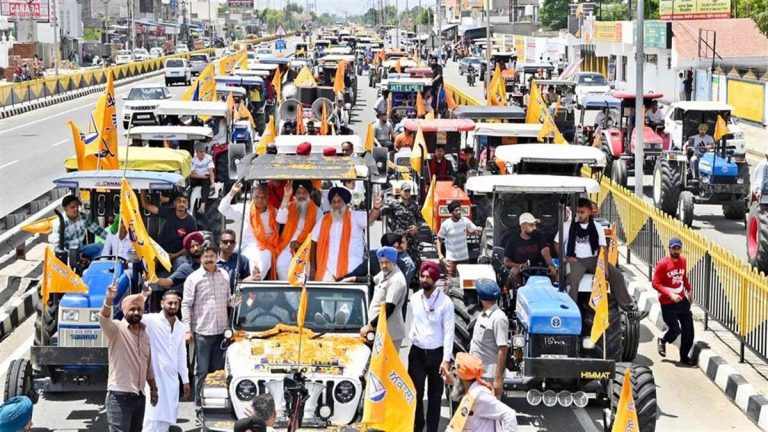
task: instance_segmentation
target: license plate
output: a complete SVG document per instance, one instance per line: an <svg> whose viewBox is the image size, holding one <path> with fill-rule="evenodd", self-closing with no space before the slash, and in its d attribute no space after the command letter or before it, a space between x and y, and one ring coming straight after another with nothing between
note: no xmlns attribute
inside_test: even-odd
<svg viewBox="0 0 768 432"><path fill-rule="evenodd" d="M567 355L546 354L543 354L542 353L541 358L556 359L564 358L568 358Z"/></svg>
<svg viewBox="0 0 768 432"><path fill-rule="evenodd" d="M136 114L135 117L137 119L147 119L151 118L151 114Z"/></svg>

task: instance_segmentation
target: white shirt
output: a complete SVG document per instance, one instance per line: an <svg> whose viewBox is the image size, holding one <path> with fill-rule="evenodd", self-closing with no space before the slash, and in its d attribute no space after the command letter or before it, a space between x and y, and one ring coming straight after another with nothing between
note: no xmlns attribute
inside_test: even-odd
<svg viewBox="0 0 768 432"><path fill-rule="evenodd" d="M286 224L288 220L289 211L287 207L278 209L276 213L276 222L282 225ZM304 228L306 221L306 215L299 214L299 218L296 230L291 240L293 241L297 240L298 236ZM320 208L317 206L315 219L313 227L317 225L321 219L323 215Z"/></svg>
<svg viewBox="0 0 768 432"><path fill-rule="evenodd" d="M188 328L181 320L176 319L172 329L164 313L158 313L144 314L142 321L146 328L150 341L152 365L159 390L157 406L153 407L148 402L146 405L145 418L156 421L161 421L175 424L177 420L179 398L178 377L185 384L189 383L185 337Z"/></svg>
<svg viewBox="0 0 768 432"><path fill-rule="evenodd" d="M214 168L212 157L208 154L206 154L202 160L195 156L192 159L192 173L199 176L209 176L209 170Z"/></svg>
<svg viewBox="0 0 768 432"><path fill-rule="evenodd" d="M364 236L368 223L368 215L363 211L351 211L351 230L349 250L348 267L343 274L349 273L359 265L361 264L365 255L364 243ZM336 270L343 228L343 221L332 221L330 229L329 251L324 277L324 281L333 281L336 274ZM317 242L319 239L322 222L315 223L312 233L312 240Z"/></svg>
<svg viewBox="0 0 768 432"><path fill-rule="evenodd" d="M441 225L438 235L439 238L444 240L446 253L445 258L450 261L457 262L469 259L469 255L467 243L467 236L466 231L470 230L474 231L478 228L466 217L462 216L457 222L450 218L444 220Z"/></svg>
<svg viewBox="0 0 768 432"><path fill-rule="evenodd" d="M410 303L412 311L412 324L409 334L409 338L413 345L423 349L434 349L443 347L443 361L450 361L452 356L455 326L454 305L447 295L436 288L429 298L425 298L423 289L414 294Z"/></svg>
<svg viewBox="0 0 768 432"><path fill-rule="evenodd" d="M118 256L130 262L136 256L133 252L133 246L129 235L127 235L122 240L119 238L119 234L113 234L109 233L105 241L103 248L101 252L101 256Z"/></svg>
<svg viewBox="0 0 768 432"><path fill-rule="evenodd" d="M389 303L394 304L394 311L387 319L388 333L393 340L401 340L406 336L404 319L402 309L407 297L407 286L404 275L396 265L394 270L385 276L383 271L378 273L374 278L374 282L375 286L368 312L369 320L379 316L381 307L381 303Z"/></svg>
<svg viewBox="0 0 768 432"><path fill-rule="evenodd" d="M586 258L598 255L592 251L588 237L577 238L574 247L574 253L577 258ZM563 227L563 242L561 245L562 256L567 253L568 237L571 225L571 222L566 222ZM599 239L598 244L603 247L607 246L605 234L603 227L596 222L593 221L598 233ZM555 238L555 242L559 244L560 236L560 232L558 232ZM588 223L580 224L582 229L587 229Z"/></svg>
<svg viewBox="0 0 768 432"><path fill-rule="evenodd" d="M232 196L230 194L226 194L221 200L218 207L218 211L227 218L237 221L241 220L243 216L243 207L239 204L236 208L231 205ZM244 218L245 225L243 229L242 240L242 244L244 248L249 245L256 245L256 241L250 221L250 204L247 204L248 208L245 219ZM263 211L260 216L265 236L268 237L272 235L272 231L269 222L269 211Z"/></svg>
<svg viewBox="0 0 768 432"><path fill-rule="evenodd" d="M464 425L463 431L468 432L516 432L518 429L515 410L496 398L490 390L481 384L475 382L469 387L469 392L474 398L474 402L471 410L471 414ZM459 432L448 428L445 432Z"/></svg>
<svg viewBox="0 0 768 432"><path fill-rule="evenodd" d="M652 109L648 109L646 112L646 118L649 122L656 123L662 123L664 120L664 114L663 112L660 108L654 113Z"/></svg>

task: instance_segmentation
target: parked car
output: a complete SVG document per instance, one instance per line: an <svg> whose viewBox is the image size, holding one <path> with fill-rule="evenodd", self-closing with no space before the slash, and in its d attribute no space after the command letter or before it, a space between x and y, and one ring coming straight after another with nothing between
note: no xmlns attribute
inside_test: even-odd
<svg viewBox="0 0 768 432"><path fill-rule="evenodd" d="M478 74L481 68L482 61L481 57L469 56L464 58L459 61L459 74L462 75L466 74L470 64L475 70Z"/></svg>
<svg viewBox="0 0 768 432"><path fill-rule="evenodd" d="M190 70L192 75L199 75L203 71L210 61L209 55L205 54L192 54L189 58L189 62Z"/></svg>
<svg viewBox="0 0 768 432"><path fill-rule="evenodd" d="M119 65L123 64L127 64L133 61L133 55L131 51L129 50L119 50L116 55L115 58L115 64Z"/></svg>
<svg viewBox="0 0 768 432"><path fill-rule="evenodd" d="M155 47L151 49L150 48L149 56L150 54L150 58L158 58L163 56L164 54L163 48L159 47Z"/></svg>
<svg viewBox="0 0 768 432"><path fill-rule="evenodd" d="M189 64L186 59L178 58L170 58L165 60L164 67L165 85L170 86L175 83L182 83L188 86L191 82L191 72Z"/></svg>
<svg viewBox="0 0 768 432"><path fill-rule="evenodd" d="M133 56L135 61L141 61L148 60L150 59L150 55L148 51L146 49L142 48L135 48L133 52Z"/></svg>
<svg viewBox="0 0 768 432"><path fill-rule="evenodd" d="M611 89L604 76L600 73L588 72L577 73L573 78L576 85L575 90L576 100L579 101L584 94L596 94L603 95L608 93Z"/></svg>
<svg viewBox="0 0 768 432"><path fill-rule="evenodd" d="M156 83L154 84L144 84L134 85L128 94L124 98L125 102L122 109L123 127L127 129L132 120L133 126L142 125L152 125L156 124L154 112L157 106L157 101L168 99L172 97L170 92L167 87L161 84ZM171 60L179 60L177 59L168 59Z"/></svg>

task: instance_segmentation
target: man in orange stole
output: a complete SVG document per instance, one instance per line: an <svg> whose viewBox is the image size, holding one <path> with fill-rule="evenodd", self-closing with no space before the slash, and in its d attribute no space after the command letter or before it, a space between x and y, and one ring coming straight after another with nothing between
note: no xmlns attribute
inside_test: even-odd
<svg viewBox="0 0 768 432"><path fill-rule="evenodd" d="M321 211L309 197L313 189L311 180L297 180L285 184L283 197L280 207L277 212L276 219L278 224L284 225L277 248L278 254L276 263L278 280L287 280L292 257L290 246L292 240L302 244L307 236L311 234L313 229L323 216Z"/></svg>
<svg viewBox="0 0 768 432"><path fill-rule="evenodd" d="M335 187L330 189L328 196L330 202L331 210L323 216L320 222L316 223L312 232L311 267L313 274L312 280L321 281L335 281L341 276L350 272L362 263L364 257L368 255L365 249L365 229L379 217L381 206L381 198L377 197L368 215L363 211L353 211L348 208L351 198L351 193L347 188Z"/></svg>

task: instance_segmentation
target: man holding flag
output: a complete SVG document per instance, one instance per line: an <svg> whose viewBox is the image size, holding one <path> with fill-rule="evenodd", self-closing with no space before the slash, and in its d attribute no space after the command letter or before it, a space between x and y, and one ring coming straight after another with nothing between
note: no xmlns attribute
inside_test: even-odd
<svg viewBox="0 0 768 432"><path fill-rule="evenodd" d="M380 319L386 319L388 330L395 348L399 351L403 339L406 335L405 330L404 314L401 312L408 296L408 290L404 275L398 266L398 252L394 247L386 246L377 250L376 255L381 270L374 278L374 290L368 313L369 323L362 327L360 331L361 338L365 338L367 334L376 328ZM383 310L381 304L385 305Z"/></svg>

